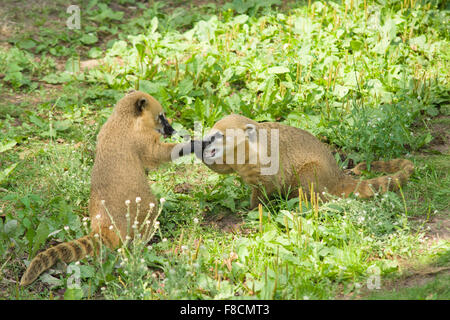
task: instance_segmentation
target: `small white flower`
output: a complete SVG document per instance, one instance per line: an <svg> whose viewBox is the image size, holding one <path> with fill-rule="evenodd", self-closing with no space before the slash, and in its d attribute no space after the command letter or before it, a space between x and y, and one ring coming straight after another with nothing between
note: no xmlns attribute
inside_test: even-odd
<svg viewBox="0 0 450 320"><path fill-rule="evenodd" d="M166 199L165 198L161 198L160 201L161 205L165 203L166 201Z"/></svg>
<svg viewBox="0 0 450 320"><path fill-rule="evenodd" d="M198 224L199 222L198 218L194 218L193 221L195 224Z"/></svg>
<svg viewBox="0 0 450 320"><path fill-rule="evenodd" d="M113 230L113 225L110 225L109 228L109 230Z"/></svg>
<svg viewBox="0 0 450 320"><path fill-rule="evenodd" d="M69 230L69 227L68 226L64 226L64 230L67 231Z"/></svg>
<svg viewBox="0 0 450 320"><path fill-rule="evenodd" d="M95 238L99 238L99 234L97 233L95 233L94 236Z"/></svg>
<svg viewBox="0 0 450 320"><path fill-rule="evenodd" d="M126 237L126 240L131 240L131 238L128 234Z"/></svg>
<svg viewBox="0 0 450 320"><path fill-rule="evenodd" d="M150 220L146 220L145 223L147 225L151 224L150 223Z"/></svg>
<svg viewBox="0 0 450 320"><path fill-rule="evenodd" d="M129 206L131 202L130 200L126 200L125 202L126 206Z"/></svg>
<svg viewBox="0 0 450 320"><path fill-rule="evenodd" d="M85 222L87 221L83 222L83 226L87 226L87 222Z"/></svg>
<svg viewBox="0 0 450 320"><path fill-rule="evenodd" d="M155 225L155 228L158 228L160 226L160 222L158 221L156 221L154 225Z"/></svg>
<svg viewBox="0 0 450 320"><path fill-rule="evenodd" d="M101 218L101 214L97 214L96 217L96 219L100 219Z"/></svg>
<svg viewBox="0 0 450 320"><path fill-rule="evenodd" d="M140 203L141 202L141 198L140 197L136 197L135 201L137 202L135 203Z"/></svg>
<svg viewBox="0 0 450 320"><path fill-rule="evenodd" d="M104 207L105 204L105 200L101 200L101 203Z"/></svg>
<svg viewBox="0 0 450 320"><path fill-rule="evenodd" d="M153 247L150 245L146 248L148 248L148 250L152 250Z"/></svg>
<svg viewBox="0 0 450 320"><path fill-rule="evenodd" d="M103 287L102 286L101 291L105 291L106 289L107 288Z"/></svg>
<svg viewBox="0 0 450 320"><path fill-rule="evenodd" d="M303 300L309 300L310 299L309 296L305 296L307 295L303 296Z"/></svg>
<svg viewBox="0 0 450 320"><path fill-rule="evenodd" d="M149 205L150 209L152 209L156 206L155 205L154 203L150 203Z"/></svg>
<svg viewBox="0 0 450 320"><path fill-rule="evenodd" d="M119 253L121 253L122 249L120 248L118 248L117 251Z"/></svg>
<svg viewBox="0 0 450 320"><path fill-rule="evenodd" d="M84 222L88 220L88 219L89 218L85 217L81 220Z"/></svg>
<svg viewBox="0 0 450 320"><path fill-rule="evenodd" d="M145 263L145 259L141 258L140 262L143 263Z"/></svg>
<svg viewBox="0 0 450 320"><path fill-rule="evenodd" d="M163 238L162 241L163 242L167 242L167 238Z"/></svg>
<svg viewBox="0 0 450 320"><path fill-rule="evenodd" d="M182 251L184 251L188 250L188 246L185 246L185 245L181 247Z"/></svg>

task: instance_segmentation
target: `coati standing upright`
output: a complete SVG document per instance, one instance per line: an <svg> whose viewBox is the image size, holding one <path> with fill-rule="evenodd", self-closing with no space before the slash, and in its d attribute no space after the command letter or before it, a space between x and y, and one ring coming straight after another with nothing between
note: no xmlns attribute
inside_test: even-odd
<svg viewBox="0 0 450 320"><path fill-rule="evenodd" d="M130 200L129 207L129 221L138 221L139 225L143 223L151 203L156 204L152 212L157 213L157 202L155 197L152 193L145 172L146 168L153 169L162 163L172 160L172 151L178 144L160 142L161 134L170 135L175 131L168 122L161 106L154 98L143 92L133 91L117 102L113 112L98 134L95 160L91 177L91 190L89 204L89 211L92 233L79 239L57 245L38 254L31 262L21 280L21 285L26 285L31 283L44 271L49 268L59 259L67 263L79 260L86 256L94 253L96 247L101 241L113 249L118 247L126 236L133 237L133 229L127 234L128 225L126 215L127 211L126 200ZM135 198L140 198L140 215L136 218L137 206ZM113 218L114 228L111 221L110 216Z"/></svg>
<svg viewBox="0 0 450 320"><path fill-rule="evenodd" d="M264 194L269 196L280 190L283 194L290 193L290 197L297 196L299 186L308 194L312 182L315 190L321 197L324 190L333 195L347 197L352 193L362 198L372 197L377 190L384 192L397 189L399 184L403 184L414 171L413 163L409 160L397 159L386 162L382 161L372 162L371 167L376 171L392 173L392 175L384 176L367 180L357 180L340 170L328 147L307 131L297 128L278 123L268 122L259 123L240 115L233 114L223 118L215 124L208 135L204 137L203 142L207 145L203 152L203 162L211 169L219 173L237 173L247 183L253 186L250 207L255 208ZM261 147L268 151L267 153L273 160L278 161L278 170L269 174L261 174L264 167L261 161ZM355 174L360 174L366 163L362 163L353 169ZM274 137L278 137L278 150L272 151ZM262 145L260 137L264 131L267 136L266 145ZM243 161L239 162L237 157L241 157ZM252 152L255 157L252 162ZM231 153L231 157L226 156Z"/></svg>

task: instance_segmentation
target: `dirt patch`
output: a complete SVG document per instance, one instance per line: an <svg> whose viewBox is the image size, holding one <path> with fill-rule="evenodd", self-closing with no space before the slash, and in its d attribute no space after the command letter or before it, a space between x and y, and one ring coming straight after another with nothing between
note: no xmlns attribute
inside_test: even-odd
<svg viewBox="0 0 450 320"><path fill-rule="evenodd" d="M450 240L450 218L449 220L450 214L448 213L444 214L438 215L432 217L431 220L427 224L428 229L426 233L426 235L431 239L429 240L437 241L442 239L443 240Z"/></svg>
<svg viewBox="0 0 450 320"><path fill-rule="evenodd" d="M60 24L62 28L66 28L65 23L61 23L61 20L65 21L60 16L61 13L65 13L68 5L60 1L40 0L27 2L14 0L3 0L0 9L0 26L0 41L6 41L20 34L37 32L40 26L54 28Z"/></svg>
<svg viewBox="0 0 450 320"><path fill-rule="evenodd" d="M188 194L192 191L193 187L192 185L186 182L185 183L181 183L177 185L174 187L174 191L175 193Z"/></svg>
<svg viewBox="0 0 450 320"><path fill-rule="evenodd" d="M224 212L222 213L207 215L205 215L203 221L202 226L212 226L215 228L225 232L238 233L248 233L248 230L243 228L244 222L242 217L236 213L228 213Z"/></svg>
<svg viewBox="0 0 450 320"><path fill-rule="evenodd" d="M62 85L54 85L45 83L41 83L41 87L45 89L38 92L29 93L25 92L9 92L3 91L0 95L1 105L28 106L35 106L44 102L50 101L56 97L61 92Z"/></svg>
<svg viewBox="0 0 450 320"><path fill-rule="evenodd" d="M433 139L429 144L427 149L443 154L450 154L449 149L450 151L450 123L449 125L450 116L445 115L441 115L435 118L434 118L430 125L430 129Z"/></svg>
<svg viewBox="0 0 450 320"><path fill-rule="evenodd" d="M404 288L411 288L421 286L423 286L432 281L439 275L443 275L445 276L450 275L450 267L441 267L437 268L434 268L419 272L406 277L400 281L392 282L388 282L384 285L390 290L396 290Z"/></svg>
<svg viewBox="0 0 450 320"><path fill-rule="evenodd" d="M419 226L423 225L423 229L428 242L433 243L431 242L436 242L440 240L450 240L450 213L444 211L444 213L431 216L428 221L425 220L426 218L422 216L409 218Z"/></svg>
<svg viewBox="0 0 450 320"><path fill-rule="evenodd" d="M378 292L397 292L403 289L406 289L418 287L422 287L435 280L437 276L450 276L450 267L436 267L434 268L428 268L425 270L419 271L399 279L389 280L383 279L381 283L380 290L370 290L366 287L362 287L360 291L356 294L343 295L339 297L344 300L351 299L365 299L372 294Z"/></svg>

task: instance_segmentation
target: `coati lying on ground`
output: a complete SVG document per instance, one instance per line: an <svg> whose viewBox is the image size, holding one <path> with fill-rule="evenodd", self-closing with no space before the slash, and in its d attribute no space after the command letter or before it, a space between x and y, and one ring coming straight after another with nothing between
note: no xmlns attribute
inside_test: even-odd
<svg viewBox="0 0 450 320"><path fill-rule="evenodd" d="M250 207L256 207L264 194L269 196L278 191L291 197L298 196L299 186L309 195L309 191L313 182L313 190L323 198L322 193L327 192L334 195L347 197L352 193L362 198L372 197L377 191L397 190L399 185L403 184L414 171L413 163L409 160L399 159L388 161L377 161L371 163L371 170L390 173L392 174L367 180L358 180L344 173L338 166L328 147L307 131L278 123L270 122L259 123L240 115L233 114L223 118L214 125L210 132L203 140L206 147L202 154L204 163L213 170L219 173L230 173L235 172L240 175L245 182L253 186ZM360 174L366 167L365 163L361 163L352 170L356 174Z"/></svg>

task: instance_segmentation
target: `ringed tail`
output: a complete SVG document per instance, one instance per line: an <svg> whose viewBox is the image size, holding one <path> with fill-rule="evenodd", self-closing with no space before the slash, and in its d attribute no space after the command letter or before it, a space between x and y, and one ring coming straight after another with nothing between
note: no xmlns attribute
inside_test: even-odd
<svg viewBox="0 0 450 320"><path fill-rule="evenodd" d="M396 159L388 161L376 161L371 163L371 171L380 172L386 172L392 174L366 180L358 180L348 176L345 182L344 192L347 197L351 193L358 193L360 198L368 198L374 196L376 192L380 192L384 193L389 190L394 191L399 189L399 186L403 185L414 171L414 166L411 161L404 159ZM367 170L367 166L366 163L359 163L352 171L359 176L363 170Z"/></svg>
<svg viewBox="0 0 450 320"><path fill-rule="evenodd" d="M23 286L30 284L36 280L40 274L51 267L59 260L68 263L80 260L86 256L92 254L97 251L100 244L99 240L94 238L93 234L91 234L69 242L62 243L39 253L31 262L21 279L20 285Z"/></svg>

